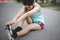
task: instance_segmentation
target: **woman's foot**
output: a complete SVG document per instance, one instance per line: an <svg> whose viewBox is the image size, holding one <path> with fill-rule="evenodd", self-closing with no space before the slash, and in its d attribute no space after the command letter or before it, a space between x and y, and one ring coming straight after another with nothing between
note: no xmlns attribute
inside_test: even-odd
<svg viewBox="0 0 60 40"><path fill-rule="evenodd" d="M17 36L17 32L22 30L22 28L18 26L18 27L13 30L11 26L12 25L5 25L8 27L6 29L9 31L7 32L9 37L9 40L15 40L15 39Z"/></svg>

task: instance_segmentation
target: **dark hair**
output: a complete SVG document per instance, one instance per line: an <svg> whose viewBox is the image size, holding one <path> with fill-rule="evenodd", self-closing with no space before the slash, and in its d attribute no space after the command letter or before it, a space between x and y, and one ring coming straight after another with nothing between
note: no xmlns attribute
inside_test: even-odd
<svg viewBox="0 0 60 40"><path fill-rule="evenodd" d="M35 0L22 0L23 5L30 5L28 6L33 5L34 1Z"/></svg>

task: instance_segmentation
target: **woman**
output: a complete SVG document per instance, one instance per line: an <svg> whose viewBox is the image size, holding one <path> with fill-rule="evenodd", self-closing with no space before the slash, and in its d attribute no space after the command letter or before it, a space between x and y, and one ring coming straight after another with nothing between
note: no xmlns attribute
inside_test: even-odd
<svg viewBox="0 0 60 40"><path fill-rule="evenodd" d="M14 16L14 19L6 24L7 25L14 25L19 22L20 23L16 29L12 31L12 35L11 36L12 38L16 38L18 36L22 36L28 33L29 31L34 30L41 30L44 26L44 22L43 15L41 11L42 8L41 8L39 4L35 3L34 0L22 0L23 5L24 5L21 10L16 16L15 18ZM23 24L25 20L25 18L28 24L23 30L21 27Z"/></svg>

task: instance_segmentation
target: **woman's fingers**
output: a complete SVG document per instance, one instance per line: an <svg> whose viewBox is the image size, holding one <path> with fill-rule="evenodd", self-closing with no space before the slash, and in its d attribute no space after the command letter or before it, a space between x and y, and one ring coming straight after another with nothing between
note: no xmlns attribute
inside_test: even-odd
<svg viewBox="0 0 60 40"><path fill-rule="evenodd" d="M16 24L16 20L13 20L7 23L6 24L6 25L10 25L15 26Z"/></svg>

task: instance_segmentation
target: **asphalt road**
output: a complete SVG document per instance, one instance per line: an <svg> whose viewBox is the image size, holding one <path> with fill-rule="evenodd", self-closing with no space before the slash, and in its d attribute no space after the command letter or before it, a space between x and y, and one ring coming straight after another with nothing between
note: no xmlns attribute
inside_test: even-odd
<svg viewBox="0 0 60 40"><path fill-rule="evenodd" d="M60 11L53 10L46 8L42 8L43 13L45 22L45 26L43 30L39 31L41 30L37 31L33 31L26 35L25 36L16 38L16 40L60 40ZM0 40L8 40L8 37L4 29L5 27L5 23L13 19L20 10L21 9L23 5L22 4L12 3L0 3ZM23 26L24 27L26 27L27 23L25 22Z"/></svg>

